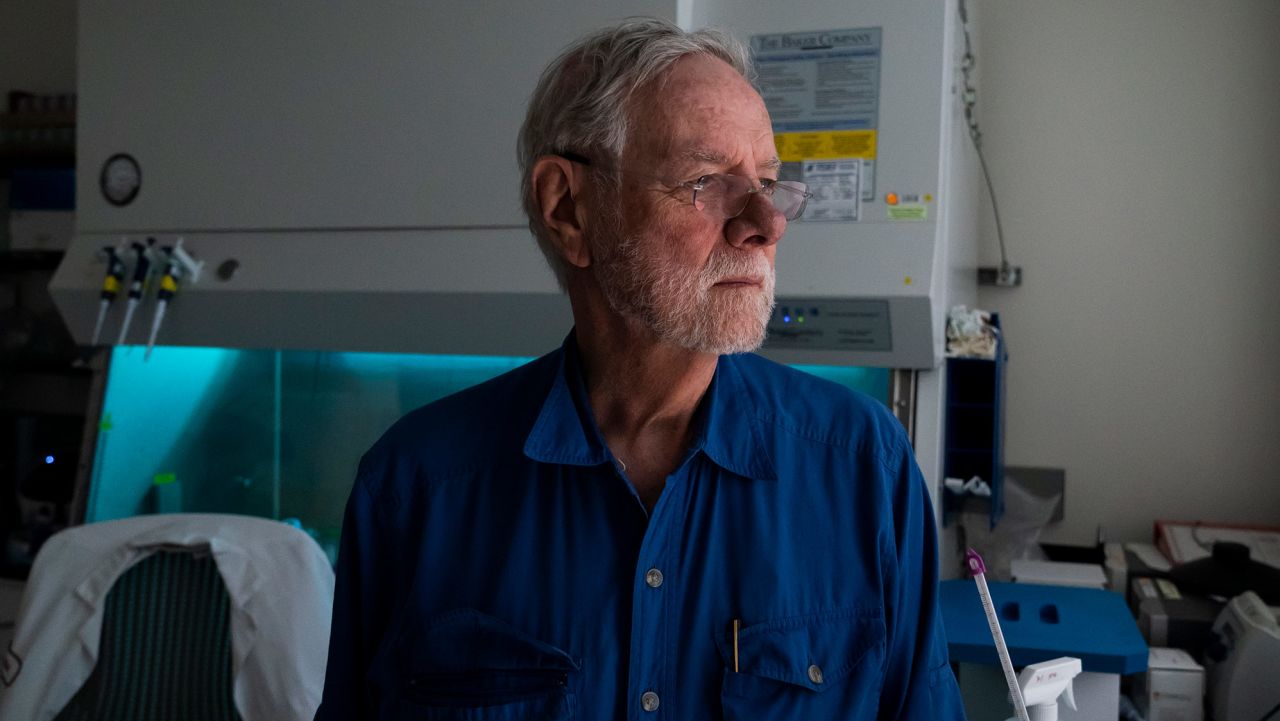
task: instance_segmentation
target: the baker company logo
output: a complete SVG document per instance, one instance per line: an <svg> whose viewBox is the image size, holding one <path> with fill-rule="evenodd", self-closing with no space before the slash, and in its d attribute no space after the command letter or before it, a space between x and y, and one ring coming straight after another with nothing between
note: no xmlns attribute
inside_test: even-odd
<svg viewBox="0 0 1280 721"><path fill-rule="evenodd" d="M11 686L22 668L22 662L20 658L14 651L11 643L6 651L0 671L0 679L6 687Z"/></svg>
<svg viewBox="0 0 1280 721"><path fill-rule="evenodd" d="M828 31L805 33L773 34L755 36L751 39L755 50L760 51L812 50L826 50L838 48L861 48L872 47L878 44L879 34L876 28Z"/></svg>

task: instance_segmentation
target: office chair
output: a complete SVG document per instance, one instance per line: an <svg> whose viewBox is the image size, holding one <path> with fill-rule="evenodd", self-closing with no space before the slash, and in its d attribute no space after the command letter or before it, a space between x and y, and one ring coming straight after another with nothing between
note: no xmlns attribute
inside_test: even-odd
<svg viewBox="0 0 1280 721"><path fill-rule="evenodd" d="M59 721L132 721L136 719L167 719L189 721L241 721L232 693L232 662L229 623L229 596L212 556L177 550L160 550L136 564L116 581L106 599L97 663L88 680L55 719Z"/></svg>
<svg viewBox="0 0 1280 721"><path fill-rule="evenodd" d="M254 517L210 514L160 514L72 527L50 538L34 563L0 678L7 688L0 695L0 719L47 721L310 721L319 703L325 670L334 578L327 558L310 536L286 524Z"/></svg>

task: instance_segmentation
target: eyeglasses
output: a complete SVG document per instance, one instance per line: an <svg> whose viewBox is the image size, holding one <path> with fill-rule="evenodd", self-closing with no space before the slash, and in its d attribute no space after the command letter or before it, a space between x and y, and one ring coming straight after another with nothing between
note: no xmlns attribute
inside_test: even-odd
<svg viewBox="0 0 1280 721"><path fill-rule="evenodd" d="M731 174L711 174L677 184L672 188L688 190L690 194L687 201L698 210L720 216L727 220L741 215L745 210L753 194L762 194L771 200L774 207L788 221L797 220L802 214L808 199L813 195L802 182L764 179L757 185L747 177ZM570 152L557 153L569 161L591 167L594 163L586 157ZM662 180L652 176L623 171L628 174Z"/></svg>

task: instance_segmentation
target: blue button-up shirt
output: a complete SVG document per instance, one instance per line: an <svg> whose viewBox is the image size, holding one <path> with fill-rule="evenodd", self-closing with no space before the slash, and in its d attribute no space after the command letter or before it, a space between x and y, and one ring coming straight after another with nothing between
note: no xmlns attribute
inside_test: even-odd
<svg viewBox="0 0 1280 721"><path fill-rule="evenodd" d="M591 415L572 333L563 348L504 375L415 411L396 423L362 460L346 513L339 557L328 672L319 719L737 720L826 719L962 719L963 715L939 619L935 528L928 494L902 428L880 403L831 383L751 355L722 356L696 417L694 441L649 515L607 447Z"/></svg>

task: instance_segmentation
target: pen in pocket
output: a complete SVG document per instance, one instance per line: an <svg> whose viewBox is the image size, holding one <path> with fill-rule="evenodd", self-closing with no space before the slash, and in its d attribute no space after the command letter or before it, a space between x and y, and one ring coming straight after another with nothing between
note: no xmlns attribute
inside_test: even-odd
<svg viewBox="0 0 1280 721"><path fill-rule="evenodd" d="M732 635L733 657L733 669L735 673L739 672L739 642L740 620L735 618L732 622Z"/></svg>

